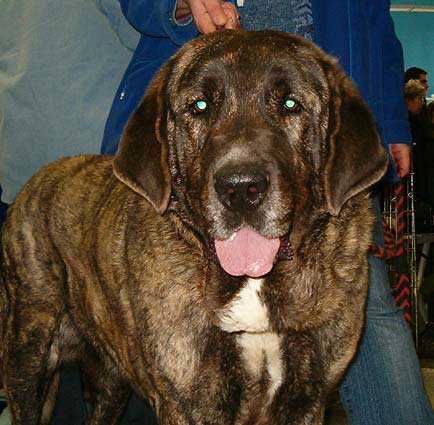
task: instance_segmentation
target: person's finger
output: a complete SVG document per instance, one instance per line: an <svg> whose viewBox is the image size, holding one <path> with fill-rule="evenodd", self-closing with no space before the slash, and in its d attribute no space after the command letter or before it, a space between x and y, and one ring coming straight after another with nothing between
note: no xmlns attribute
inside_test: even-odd
<svg viewBox="0 0 434 425"><path fill-rule="evenodd" d="M199 32L203 34L207 34L216 31L218 28L213 22L209 16L209 15L205 13L205 14L201 16L200 20L197 21L195 20L197 28L198 28Z"/></svg>
<svg viewBox="0 0 434 425"><path fill-rule="evenodd" d="M409 171L410 167L410 165L408 161L407 162L405 157L401 157L399 160L399 165L398 163L399 169L399 173L397 174L401 177L403 177L407 175Z"/></svg>
<svg viewBox="0 0 434 425"><path fill-rule="evenodd" d="M239 14L235 6L230 2L222 2L222 0L182 0L187 3L199 32L206 34L216 30L225 28L230 29L240 28Z"/></svg>
<svg viewBox="0 0 434 425"><path fill-rule="evenodd" d="M200 33L206 34L214 31L218 28L212 20L206 7L206 1L202 0L191 0L190 3L191 12L196 25Z"/></svg>
<svg viewBox="0 0 434 425"><path fill-rule="evenodd" d="M228 18L223 7L224 3L220 0L204 0L204 4L207 11L212 22L217 28L221 28L225 26L228 20Z"/></svg>
<svg viewBox="0 0 434 425"><path fill-rule="evenodd" d="M224 11L227 18L227 21L224 27L224 28L229 29L235 29L240 28L240 23L239 16L238 12L236 8L233 4L229 2L225 2L222 7Z"/></svg>
<svg viewBox="0 0 434 425"><path fill-rule="evenodd" d="M410 170L410 166L409 164L404 162L405 161L401 161L399 165L399 171L398 173L399 177L404 177L408 174Z"/></svg>

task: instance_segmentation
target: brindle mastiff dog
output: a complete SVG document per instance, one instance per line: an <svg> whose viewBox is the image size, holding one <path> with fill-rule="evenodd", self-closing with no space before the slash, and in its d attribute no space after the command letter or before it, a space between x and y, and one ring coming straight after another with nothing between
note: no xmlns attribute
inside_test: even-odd
<svg viewBox="0 0 434 425"><path fill-rule="evenodd" d="M332 58L304 39L278 32L222 31L191 41L163 66L128 124L116 157L89 155L63 159L45 167L25 187L10 210L3 232L4 294L7 300L3 312L3 375L14 425L36 425L51 408L46 396L55 390L57 369L66 362L76 361L95 390L95 405L90 424L116 424L131 390L151 400L161 425L204 424L322 424L326 397L337 385L356 349L361 331L368 280L367 254L374 221L367 188L381 178L388 164L372 116L353 83Z"/></svg>

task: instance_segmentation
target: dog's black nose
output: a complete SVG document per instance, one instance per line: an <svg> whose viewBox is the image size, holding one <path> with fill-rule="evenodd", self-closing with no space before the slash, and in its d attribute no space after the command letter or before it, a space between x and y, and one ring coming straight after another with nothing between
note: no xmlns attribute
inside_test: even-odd
<svg viewBox="0 0 434 425"><path fill-rule="evenodd" d="M269 178L267 174L263 172L223 172L218 173L215 177L215 188L221 202L228 208L239 211L247 209L253 209L260 205L265 196L269 186Z"/></svg>

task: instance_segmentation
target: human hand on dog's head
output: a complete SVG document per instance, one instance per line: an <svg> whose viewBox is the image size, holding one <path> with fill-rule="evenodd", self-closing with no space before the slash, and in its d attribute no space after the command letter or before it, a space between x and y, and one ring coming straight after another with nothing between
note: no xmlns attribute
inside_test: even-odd
<svg viewBox="0 0 434 425"><path fill-rule="evenodd" d="M177 5L176 16L178 18L186 15L191 14L200 33L206 34L221 29L235 29L240 27L239 16L236 7L230 2L224 2L220 0L179 0Z"/></svg>

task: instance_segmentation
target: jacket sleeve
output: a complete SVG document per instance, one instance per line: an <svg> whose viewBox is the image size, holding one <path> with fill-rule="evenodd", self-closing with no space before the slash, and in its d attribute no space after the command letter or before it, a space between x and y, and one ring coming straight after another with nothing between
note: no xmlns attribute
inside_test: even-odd
<svg viewBox="0 0 434 425"><path fill-rule="evenodd" d="M198 31L191 17L178 21L175 17L175 12L177 4L177 0L120 0L123 13L132 26L143 35L154 37L164 37L169 38L175 44L181 46L182 44L198 35Z"/></svg>
<svg viewBox="0 0 434 425"><path fill-rule="evenodd" d="M389 11L390 5L390 0L375 0L381 10L377 10L378 16L382 13L383 17L376 28L381 28L382 61L383 60L382 72L383 90L382 96L384 103L384 132L383 136L385 144L402 143L407 144L411 146L411 139L408 120L408 112L404 101L403 90L404 68L402 46L395 33L393 21Z"/></svg>

